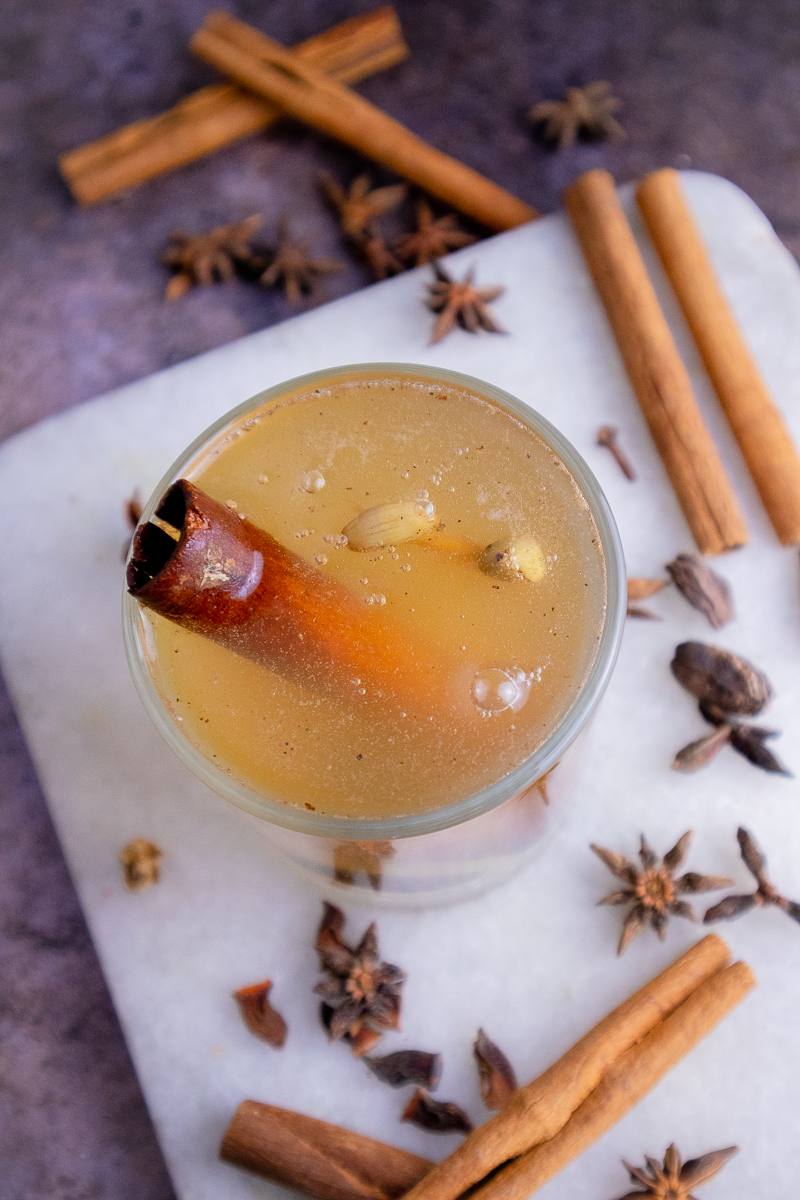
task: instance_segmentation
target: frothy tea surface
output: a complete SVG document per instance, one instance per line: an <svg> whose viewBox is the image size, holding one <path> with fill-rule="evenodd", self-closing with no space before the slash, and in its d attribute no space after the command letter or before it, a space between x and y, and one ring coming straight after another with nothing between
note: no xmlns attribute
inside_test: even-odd
<svg viewBox="0 0 800 1200"><path fill-rule="evenodd" d="M174 720L206 757L236 780L273 800L331 815L372 819L423 812L454 802L498 780L538 748L573 704L596 657L606 611L605 567L597 527L574 478L548 444L513 416L475 393L412 376L377 380L354 376L318 390L289 393L225 431L187 470L186 477L355 594L367 614L378 610L393 622L393 636L429 648L451 665L434 716L390 703L355 704L287 679L151 612L143 614L153 630L153 677ZM343 530L373 529L385 515L389 534L384 544L358 552ZM526 578L509 571L506 545L525 546L536 568ZM402 540L397 518L406 511L418 512L423 530L414 540Z"/></svg>

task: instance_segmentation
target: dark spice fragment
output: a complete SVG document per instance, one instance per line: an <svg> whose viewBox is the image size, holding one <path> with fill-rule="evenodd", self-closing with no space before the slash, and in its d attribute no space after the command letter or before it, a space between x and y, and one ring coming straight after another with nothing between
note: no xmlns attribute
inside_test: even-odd
<svg viewBox="0 0 800 1200"><path fill-rule="evenodd" d="M324 903L323 917L318 932L316 944L321 966L328 976L313 989L322 999L320 1015L323 1026L332 1040L345 1040L351 1045L354 1056L360 1057L369 1052L381 1038L383 1030L399 1028L402 986L406 975L396 966L379 962L376 925L371 923L355 950L346 945L341 936L345 921L343 911L328 903Z"/></svg>
<svg viewBox="0 0 800 1200"><path fill-rule="evenodd" d="M704 918L704 923L711 923L719 920L736 918L755 907L770 906L777 906L795 920L800 922L800 903L789 900L780 895L775 887L766 876L766 860L752 835L741 826L736 833L742 859L758 885L756 892L749 894L729 896L707 911Z"/></svg>
<svg viewBox="0 0 800 1200"><path fill-rule="evenodd" d="M441 1054L413 1050L403 1050L378 1058L364 1057L363 1061L378 1079L395 1088L410 1084L418 1085L428 1090L435 1090L441 1077Z"/></svg>
<svg viewBox="0 0 800 1200"><path fill-rule="evenodd" d="M768 739L777 736L777 731L770 730L750 725L738 725L733 728L730 735L730 742L733 747L753 764L771 773L781 774L791 778L792 774L777 758L764 743Z"/></svg>
<svg viewBox="0 0 800 1200"><path fill-rule="evenodd" d="M154 843L144 838L135 838L120 851L119 860L123 870L123 878L126 889L133 892L139 892L145 890L159 881L160 874L159 861L164 852Z"/></svg>
<svg viewBox="0 0 800 1200"><path fill-rule="evenodd" d="M697 642L686 642L677 646L671 668L677 680L703 703L718 708L727 714L755 715L760 712L773 694L767 678L746 660L723 649Z"/></svg>
<svg viewBox="0 0 800 1200"><path fill-rule="evenodd" d="M648 921L663 941L670 915L677 915L693 921L698 920L691 906L677 897L683 894L695 894L728 886L733 882L725 877L702 876L692 871L675 880L674 875L685 860L693 834L688 830L663 858L661 867L657 867L658 859L641 834L639 855L642 865L641 870L623 856L593 844L591 848L617 877L623 880L627 887L610 894L600 901L599 905L617 905L632 904L624 922L617 951L621 956Z"/></svg>
<svg viewBox="0 0 800 1200"><path fill-rule="evenodd" d="M462 1132L469 1133L473 1127L469 1119L460 1107L451 1102L442 1102L434 1100L418 1087L401 1117L401 1121L409 1121L431 1132L440 1133Z"/></svg>
<svg viewBox="0 0 800 1200"><path fill-rule="evenodd" d="M616 428L609 426L604 426L598 431L597 444L608 449L629 481L636 481L635 471L629 459L620 446L618 440L618 432Z"/></svg>
<svg viewBox="0 0 800 1200"><path fill-rule="evenodd" d="M500 1048L480 1028L473 1046L473 1052L479 1069L481 1095L487 1108L499 1109L517 1088L517 1080L512 1066Z"/></svg>
<svg viewBox="0 0 800 1200"><path fill-rule="evenodd" d="M733 1146L707 1154L682 1164L681 1158L676 1146L672 1144L666 1151L663 1167L654 1159L648 1156L646 1160L646 1169L640 1169L623 1160L623 1164L630 1174L631 1181L640 1185L645 1190L628 1193L622 1200L637 1200L641 1197L656 1197L660 1200L695 1200L690 1194L691 1189L700 1186L715 1176L732 1156L738 1152L738 1147Z"/></svg>
<svg viewBox="0 0 800 1200"><path fill-rule="evenodd" d="M279 1050L284 1045L287 1033L287 1026L284 1020L270 1004L268 998L272 985L271 980L266 980L261 983L251 985L233 993L233 998L238 1002L241 1014L250 1031L257 1037Z"/></svg>
<svg viewBox="0 0 800 1200"><path fill-rule="evenodd" d="M679 554L666 568L678 589L688 602L705 615L712 627L719 628L731 620L734 615L731 592L727 581L711 569L698 554Z"/></svg>

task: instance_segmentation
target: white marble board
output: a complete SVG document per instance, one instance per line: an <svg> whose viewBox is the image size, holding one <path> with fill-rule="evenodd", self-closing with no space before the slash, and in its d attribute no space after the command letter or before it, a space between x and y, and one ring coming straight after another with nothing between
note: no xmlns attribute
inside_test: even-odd
<svg viewBox="0 0 800 1200"><path fill-rule="evenodd" d="M246 1097L292 1107L438 1159L456 1143L397 1122L405 1097L377 1081L340 1046L327 1045L310 992L318 974L311 946L320 900L274 866L240 814L196 782L158 739L128 679L120 638L122 502L138 486L146 495L178 452L219 414L265 387L314 368L360 361L412 361L447 366L488 379L526 400L561 428L587 458L605 488L619 523L631 574L652 575L692 542L635 402L604 315L565 217L557 214L452 255L455 271L476 265L479 283L507 286L495 309L509 336L454 334L438 347L427 347L431 319L421 302L428 271L416 271L359 292L114 392L28 430L0 448L0 645L3 666L100 956L180 1200L240 1200L286 1194L215 1159L219 1139L236 1105ZM443 1052L445 1070L437 1095L462 1103L476 1123L484 1120L470 1045L481 1024L511 1057L522 1081L533 1077L619 1001L691 944L701 931L675 919L665 945L644 934L621 961L614 956L620 911L594 907L613 879L587 848L592 839L632 855L640 829L664 852L687 827L697 830L689 868L730 875L749 888L733 835L741 822L760 838L780 886L800 900L800 781L767 776L727 749L707 771L686 778L668 770L675 750L704 731L695 709L667 670L674 644L690 638L715 641L750 657L770 675L777 693L767 721L784 732L775 749L800 774L800 585L796 550L778 546L635 212L635 229L703 407L750 523L752 544L716 563L734 587L739 617L717 634L672 591L653 600L663 622L629 622L618 667L597 721L591 762L565 828L546 859L489 897L444 911L378 914L382 955L407 969L402 1033L386 1036L382 1050L416 1047ZM614 1197L629 1191L620 1157L638 1161L677 1141L687 1157L738 1142L743 1151L702 1195L744 1200L765 1192L779 1200L797 1195L795 1164L800 1097L800 927L773 909L720 929L760 977L760 988L624 1121L540 1193L545 1200ZM690 171L683 178L721 279L796 438L800 439L800 271L753 203L726 180ZM242 1024L229 993L268 974L275 982L272 998L291 1028L281 1054L253 1040ZM123 891L116 853L137 834L152 838L165 849L162 883L140 896ZM601 423L616 423L640 475L631 485L593 440ZM358 937L371 914L352 907L347 932Z"/></svg>

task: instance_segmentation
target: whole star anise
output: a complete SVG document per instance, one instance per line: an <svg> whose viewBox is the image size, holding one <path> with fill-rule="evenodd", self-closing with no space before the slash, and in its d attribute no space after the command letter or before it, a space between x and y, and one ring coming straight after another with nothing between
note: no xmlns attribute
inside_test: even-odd
<svg viewBox="0 0 800 1200"><path fill-rule="evenodd" d="M579 135L595 141L607 138L621 139L626 136L622 128L612 115L620 106L620 101L611 94L611 85L605 81L597 81L582 88L568 87L565 100L547 100L537 103L529 110L528 117L533 124L542 126L542 136L545 141L555 144L558 149L563 149L573 144Z"/></svg>
<svg viewBox="0 0 800 1200"><path fill-rule="evenodd" d="M699 893L729 886L732 881L724 877L703 876L690 872L677 879L673 876L686 859L693 832L688 830L664 857L659 868L656 855L641 834L639 855L642 865L641 870L623 856L593 844L591 848L617 877L624 881L627 886L610 894L600 901L600 905L632 905L624 922L616 954L621 955L648 922L663 941L670 915L681 916L693 921L698 920L690 904L680 899L681 895Z"/></svg>
<svg viewBox="0 0 800 1200"><path fill-rule="evenodd" d="M735 918L758 906L776 906L800 923L800 903L789 900L780 895L775 887L766 876L766 860L752 835L745 829L740 827L737 832L741 857L758 884L757 890L751 894L728 896L706 912L703 923L710 923L718 920Z"/></svg>
<svg viewBox="0 0 800 1200"><path fill-rule="evenodd" d="M338 213L343 232L355 241L360 241L370 233L373 224L377 218L396 206L404 199L407 192L407 184L395 184L371 190L371 178L366 174L359 175L352 183L348 193L329 172L321 172L318 177L319 184L324 194Z"/></svg>
<svg viewBox="0 0 800 1200"><path fill-rule="evenodd" d="M278 247L270 264L259 277L259 282L269 288L282 279L286 298L293 303L299 302L304 292L309 294L313 289L316 275L327 273L334 273L343 269L344 263L329 257L312 257L307 242L292 237L288 221L282 217L277 223Z"/></svg>
<svg viewBox="0 0 800 1200"><path fill-rule="evenodd" d="M376 925L371 923L355 950L345 944L341 935L346 920L342 910L326 902L316 944L321 966L328 976L313 989L322 999L320 1017L331 1040L348 1040L355 1056L360 1057L367 1053L380 1041L384 1030L399 1028L402 984L407 976L395 965L379 962Z"/></svg>
<svg viewBox="0 0 800 1200"><path fill-rule="evenodd" d="M370 233L359 245L358 249L372 269L375 278L379 281L404 271L404 265L387 245L383 237L377 233Z"/></svg>
<svg viewBox="0 0 800 1200"><path fill-rule="evenodd" d="M501 287L490 287L476 288L473 283L475 270L470 270L462 281L453 280L441 265L437 262L433 264L436 280L429 286L428 307L434 312L439 314L433 328L430 345L438 343L458 324L469 332L476 333L481 329L496 333L506 333L491 317L487 304L502 295L505 289Z"/></svg>
<svg viewBox="0 0 800 1200"><path fill-rule="evenodd" d="M261 217L257 213L240 222L216 227L208 233L199 235L188 235L179 231L171 234L171 242L162 255L161 261L165 265L173 268L175 272L166 289L165 298L171 301L185 294L195 284L209 286L217 279L227 281L235 277L235 263L248 260L251 253L249 242L261 223Z"/></svg>
<svg viewBox="0 0 800 1200"><path fill-rule="evenodd" d="M431 263L451 250L473 244L478 238L457 228L457 218L455 214L450 214L434 219L430 205L422 198L417 201L416 209L417 219L417 232L402 235L397 241L396 250L399 257L405 261L413 260L415 266Z"/></svg>
<svg viewBox="0 0 800 1200"><path fill-rule="evenodd" d="M662 1167L654 1158L646 1157L646 1169L638 1168L623 1160L623 1164L628 1171L632 1182L640 1184L645 1190L627 1193L621 1200L637 1200L641 1197L656 1197L660 1200L695 1200L689 1190L707 1182L717 1174L731 1157L738 1152L738 1147L734 1146L706 1154L683 1164L677 1148L674 1143L667 1149Z"/></svg>

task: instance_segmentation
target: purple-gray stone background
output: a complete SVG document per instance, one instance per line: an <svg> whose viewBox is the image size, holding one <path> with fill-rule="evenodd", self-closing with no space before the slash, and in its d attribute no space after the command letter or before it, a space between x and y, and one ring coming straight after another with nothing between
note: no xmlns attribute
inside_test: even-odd
<svg viewBox="0 0 800 1200"><path fill-rule="evenodd" d="M334 222L315 188L315 173L325 167L347 182L366 165L354 154L290 122L92 209L77 210L56 170L56 155L135 119L155 114L215 76L185 48L214 0L3 0L0 30L0 437L8 436L46 416L369 283L367 272L351 262L300 306L241 282L197 290L173 305L162 300L167 275L157 260L171 230L199 231L261 212L268 243L277 215L290 210L295 230L320 251L348 260ZM792 253L800 257L800 4L793 0L442 0L395 0L412 54L407 62L359 85L361 93L432 142L546 212L556 209L563 186L585 169L604 165L621 183L661 166L692 167L725 175L753 196ZM0 695L0 1182L2 1200L167 1200L174 1196L30 759L6 695ZM532 139L524 114L533 102L601 78L612 83L628 140L549 152ZM216 0L222 6L289 45L376 4L370 0ZM409 209L386 223L391 231L410 219ZM373 167L376 183L390 178Z"/></svg>

